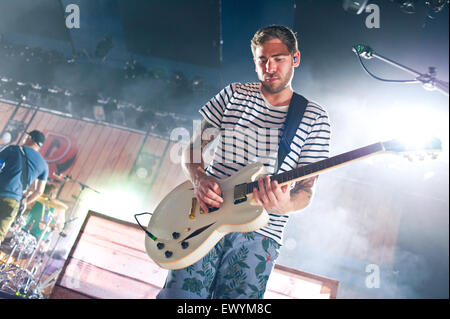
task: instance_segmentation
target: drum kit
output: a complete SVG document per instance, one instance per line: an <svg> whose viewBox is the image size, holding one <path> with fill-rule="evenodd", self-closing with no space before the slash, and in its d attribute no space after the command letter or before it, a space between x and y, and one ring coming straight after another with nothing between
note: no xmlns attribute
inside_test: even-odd
<svg viewBox="0 0 450 319"><path fill-rule="evenodd" d="M33 223L28 224L23 215L26 209L22 208L10 229L11 236L9 242L4 242L0 250L5 251L2 259L0 255L0 290L4 292L24 298L31 299L45 299L44 294L41 292L48 286L48 282L42 282L48 261L44 263L51 241L51 236L53 232L45 239L47 232L51 231L53 213L49 211L50 218L46 218L44 229L38 239L30 233ZM68 208L66 204L56 199L51 199L47 197L41 196L37 201L43 205L44 210L52 208L59 210L65 210Z"/></svg>

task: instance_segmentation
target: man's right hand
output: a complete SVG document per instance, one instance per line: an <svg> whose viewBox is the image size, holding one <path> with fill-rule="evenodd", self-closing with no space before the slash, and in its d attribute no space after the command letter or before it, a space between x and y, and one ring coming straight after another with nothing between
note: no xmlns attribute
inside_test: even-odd
<svg viewBox="0 0 450 319"><path fill-rule="evenodd" d="M223 202L222 191L218 182L216 178L209 176L205 175L198 178L194 183L194 193L201 207L206 214L209 210L208 207L215 207L219 208Z"/></svg>

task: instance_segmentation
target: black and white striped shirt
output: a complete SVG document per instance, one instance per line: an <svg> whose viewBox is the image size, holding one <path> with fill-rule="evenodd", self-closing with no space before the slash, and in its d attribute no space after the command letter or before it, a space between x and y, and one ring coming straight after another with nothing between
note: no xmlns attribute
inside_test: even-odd
<svg viewBox="0 0 450 319"><path fill-rule="evenodd" d="M249 163L260 162L264 164L267 174L274 174L277 158L279 141L282 135L282 128L288 112L288 106L273 106L268 103L261 92L261 83L232 83L226 87L201 108L200 112L205 120L220 130L220 136L211 162L205 172L219 179L225 178L232 175ZM327 112L320 106L310 101L291 144L291 150L280 167L280 172L289 171L300 165L305 165L328 158L329 154L330 126ZM283 240L283 235L289 216L269 213L270 218L268 224L256 232L273 239L281 245Z"/></svg>

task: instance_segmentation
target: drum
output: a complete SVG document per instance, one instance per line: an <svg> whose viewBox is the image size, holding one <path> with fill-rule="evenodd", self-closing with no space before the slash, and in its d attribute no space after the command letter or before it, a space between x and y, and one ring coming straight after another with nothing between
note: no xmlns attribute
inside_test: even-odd
<svg viewBox="0 0 450 319"><path fill-rule="evenodd" d="M18 244L19 246L17 250L22 252L22 257L27 257L32 254L37 244L37 239L32 235L23 230L18 230L15 234L15 235L11 240L9 244L11 248L15 246L14 245Z"/></svg>

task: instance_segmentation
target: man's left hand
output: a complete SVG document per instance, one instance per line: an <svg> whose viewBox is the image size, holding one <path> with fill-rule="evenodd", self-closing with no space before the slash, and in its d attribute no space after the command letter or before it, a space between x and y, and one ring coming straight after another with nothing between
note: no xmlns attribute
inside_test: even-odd
<svg viewBox="0 0 450 319"><path fill-rule="evenodd" d="M253 197L256 203L264 207L268 212L283 215L291 211L292 207L289 184L284 185L280 186L276 180L271 181L269 175L258 179L258 186L259 190L256 188L253 189Z"/></svg>

